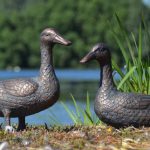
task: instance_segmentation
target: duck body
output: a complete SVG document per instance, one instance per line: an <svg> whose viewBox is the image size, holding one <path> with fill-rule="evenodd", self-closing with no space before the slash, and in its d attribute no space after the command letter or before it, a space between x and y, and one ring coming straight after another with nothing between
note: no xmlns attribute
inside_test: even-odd
<svg viewBox="0 0 150 150"><path fill-rule="evenodd" d="M41 45L41 63L39 76L32 78L31 78L9 79L0 81L0 116L4 116L5 120L6 126L10 126L10 117L18 117L19 121L18 130L22 130L25 129L25 116L26 116L37 113L51 106L58 100L60 91L59 83L54 71L52 50L55 44L58 43L64 45L69 45L72 43L71 42L61 37L58 33L58 32L53 29L49 28L46 28L41 34L41 39L40 37Z"/></svg>
<svg viewBox="0 0 150 150"><path fill-rule="evenodd" d="M4 116L2 110L5 109L9 109L10 111L10 117L14 117L25 116L31 115L41 111L49 107L55 103L58 100L60 91L59 88L59 83L55 74L53 79L48 75L49 79L48 77L45 82L43 80L43 83L39 77L35 78L21 79L15 79L5 80L0 82L0 111L1 109L0 115L1 117Z"/></svg>
<svg viewBox="0 0 150 150"><path fill-rule="evenodd" d="M149 104L150 106L150 96L146 95L130 93L125 93L118 91L115 89L111 89L106 92L105 93L103 89L99 89L96 97L95 102L94 108L97 115L102 121L117 128L127 126L131 126L131 125L136 127L143 126L150 126L150 109L148 105L145 104Z"/></svg>
<svg viewBox="0 0 150 150"><path fill-rule="evenodd" d="M118 128L119 127L131 126L131 125L136 127L143 126L150 126L150 95L147 95L139 94L122 92L118 90L117 89L113 81L112 73L111 56L110 51L107 45L102 43L98 43L100 44L95 45L91 51L81 60L81 64L89 61L93 59L97 60L100 66L101 73L100 76L100 86L97 92L96 98L95 99L94 108L95 112L99 118L99 119L108 124Z"/></svg>

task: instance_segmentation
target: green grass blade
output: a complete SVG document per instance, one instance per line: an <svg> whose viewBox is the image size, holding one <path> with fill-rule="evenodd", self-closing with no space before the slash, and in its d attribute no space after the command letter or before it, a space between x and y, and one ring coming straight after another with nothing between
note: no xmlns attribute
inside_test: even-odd
<svg viewBox="0 0 150 150"><path fill-rule="evenodd" d="M145 21L143 13L141 16L142 22L143 25L147 35L149 40L150 40L150 36L149 29Z"/></svg>
<svg viewBox="0 0 150 150"><path fill-rule="evenodd" d="M72 112L72 114L76 120L76 124L82 125L80 124L82 124L82 120L81 116L82 115L78 116L77 115L74 111L70 111Z"/></svg>
<svg viewBox="0 0 150 150"><path fill-rule="evenodd" d="M127 58L130 56L128 56L124 47L120 39L115 32L115 31L112 30L112 34L116 41L121 51L126 63L126 65L129 59Z"/></svg>
<svg viewBox="0 0 150 150"><path fill-rule="evenodd" d="M82 108L78 105L77 104L77 103L74 97L72 96L74 95L71 95L72 99L76 112L73 111L69 109L69 107L62 102L61 103L71 119L76 125L90 125L97 124L97 120L92 119L94 118L92 112L91 114L90 105L90 100L88 92L87 91L86 105L84 109Z"/></svg>
<svg viewBox="0 0 150 150"><path fill-rule="evenodd" d="M88 114L90 113L85 110L85 113L87 117L91 124L92 125L94 123L92 118L90 114Z"/></svg>
<svg viewBox="0 0 150 150"><path fill-rule="evenodd" d="M48 114L49 118L54 122L54 124L58 125L62 125L57 118L57 116L55 115L56 114L51 111L50 112L49 110L50 114Z"/></svg>
<svg viewBox="0 0 150 150"><path fill-rule="evenodd" d="M75 124L77 124L78 123L76 118L71 111L72 110L68 110L70 109L66 106L68 105L65 105L62 101L61 103L62 105L68 114Z"/></svg>
<svg viewBox="0 0 150 150"><path fill-rule="evenodd" d="M112 62L114 69L118 72L122 79L126 77L125 76L124 74L117 64L112 60ZM131 90L131 91L135 91L134 90L131 84L129 84L131 83L127 81L126 83ZM120 89L120 88L119 87L119 89Z"/></svg>
<svg viewBox="0 0 150 150"><path fill-rule="evenodd" d="M87 95L86 106L86 112L91 116L90 103L90 98L88 93L87 91Z"/></svg>
<svg viewBox="0 0 150 150"><path fill-rule="evenodd" d="M148 91L147 89L149 95L150 93L150 67L148 67Z"/></svg>
<svg viewBox="0 0 150 150"><path fill-rule="evenodd" d="M123 79L124 75L122 71L116 63L112 60L112 64L115 71L116 70Z"/></svg>
<svg viewBox="0 0 150 150"><path fill-rule="evenodd" d="M117 89L121 89L120 88L127 80L134 71L135 71L136 67L137 66L133 66L130 70L124 77L119 84L117 88Z"/></svg>
<svg viewBox="0 0 150 150"><path fill-rule="evenodd" d="M140 23L139 30L139 39L138 44L139 42L138 49L138 62L141 63L142 57L142 28Z"/></svg>
<svg viewBox="0 0 150 150"><path fill-rule="evenodd" d="M80 113L75 99L71 93L71 97L73 101L75 107L78 117L80 117Z"/></svg>
<svg viewBox="0 0 150 150"><path fill-rule="evenodd" d="M115 14L117 21L119 25L121 31L126 41L127 45L129 49L130 54L132 59L133 64L136 65L136 62L137 64L133 51L133 47L132 49L131 43L126 31L124 26L123 26L121 21L120 20L119 16L116 14Z"/></svg>
<svg viewBox="0 0 150 150"><path fill-rule="evenodd" d="M53 124L58 125L62 125L59 121L52 116L50 115L48 115L50 119L53 123Z"/></svg>
<svg viewBox="0 0 150 150"><path fill-rule="evenodd" d="M136 40L136 39L133 33L131 31L131 34L135 47L137 51L138 54L138 46Z"/></svg>

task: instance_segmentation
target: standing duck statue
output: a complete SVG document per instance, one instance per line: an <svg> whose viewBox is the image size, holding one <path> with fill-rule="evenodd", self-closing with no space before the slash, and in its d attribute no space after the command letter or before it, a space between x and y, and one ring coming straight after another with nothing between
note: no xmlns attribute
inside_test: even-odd
<svg viewBox="0 0 150 150"><path fill-rule="evenodd" d="M97 60L100 66L101 71L100 78L100 86L97 93L95 100L94 107L95 112L99 118L99 119L108 124L118 128L132 125L133 126L137 127L142 126L150 126L150 95L146 95L131 93L127 93L118 91L114 84L112 74L111 55L109 47L105 44L104 43L100 43L95 45L89 53L79 62L84 63L85 63L91 60Z"/></svg>
<svg viewBox="0 0 150 150"><path fill-rule="evenodd" d="M41 33L40 39L41 59L41 63L40 72L39 76L31 78L9 79L0 81L0 117L4 116L5 120L5 130L10 132L14 129L11 126L10 117L18 117L19 121L18 130L22 130L26 128L25 123L25 116L27 116L41 111L49 107L55 103L58 100L60 91L59 88L59 83L54 71L53 64L53 59L52 50L54 46L56 43L68 46L72 43L61 36L54 29L48 28Z"/></svg>

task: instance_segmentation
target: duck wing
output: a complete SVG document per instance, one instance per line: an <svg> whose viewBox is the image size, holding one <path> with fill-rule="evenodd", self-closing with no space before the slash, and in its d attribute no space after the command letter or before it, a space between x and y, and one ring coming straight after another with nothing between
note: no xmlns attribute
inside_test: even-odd
<svg viewBox="0 0 150 150"><path fill-rule="evenodd" d="M140 110L149 108L150 111L150 95L144 95L136 94L133 94L129 95L129 96L126 102L127 105L125 105L125 108L130 109L140 109Z"/></svg>
<svg viewBox="0 0 150 150"><path fill-rule="evenodd" d="M11 95L19 97L22 97L30 95L36 91L38 87L38 84L31 79L12 79L8 80L4 80L3 83L4 88L8 94L9 93Z"/></svg>

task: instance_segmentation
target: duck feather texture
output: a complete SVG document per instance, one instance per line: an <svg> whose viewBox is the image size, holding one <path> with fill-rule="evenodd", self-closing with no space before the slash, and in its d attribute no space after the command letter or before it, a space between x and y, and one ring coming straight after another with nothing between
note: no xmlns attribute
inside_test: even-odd
<svg viewBox="0 0 150 150"><path fill-rule="evenodd" d="M25 116L27 116L36 113L45 109L49 107L55 103L58 100L60 91L59 84L57 77L56 77L53 65L53 61L52 50L55 44L58 43L64 45L69 45L72 43L60 36L56 30L50 28L46 28L41 34L40 40L41 42L41 62L40 73L38 77L30 78L11 79L0 81L0 116L4 116L5 117L6 125L10 126L10 117L19 117L19 124L18 129L21 130L25 129Z"/></svg>
<svg viewBox="0 0 150 150"><path fill-rule="evenodd" d="M92 49L80 62L83 63L89 62L91 60L97 60L100 66L101 73L100 76L100 86L97 92L94 105L95 112L99 118L101 120L106 123L115 127L120 127L129 126L131 125L136 127L143 126L150 126L150 95L146 95L134 93L129 93L118 91L114 83L112 74L111 55L109 47L106 44L102 43L97 43Z"/></svg>

